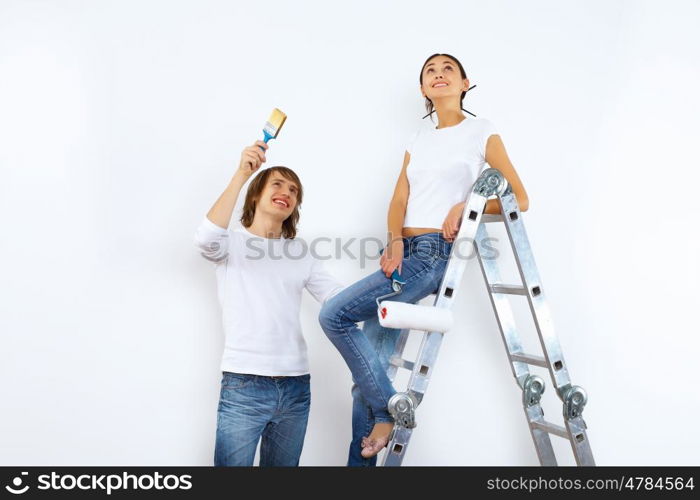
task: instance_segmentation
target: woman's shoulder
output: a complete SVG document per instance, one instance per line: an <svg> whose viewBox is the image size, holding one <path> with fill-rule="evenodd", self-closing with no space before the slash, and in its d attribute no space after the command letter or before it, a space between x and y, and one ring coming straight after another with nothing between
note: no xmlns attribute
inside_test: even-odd
<svg viewBox="0 0 700 500"><path fill-rule="evenodd" d="M472 125L482 128L493 127L494 125L493 121L489 118L483 117L484 116L480 116L476 117L468 117L467 120L471 121Z"/></svg>
<svg viewBox="0 0 700 500"><path fill-rule="evenodd" d="M405 135L405 139L404 139L406 151L410 154L414 153L413 152L413 145L417 142L419 138L422 134L428 127L423 119L422 121L412 123L408 129L409 130Z"/></svg>
<svg viewBox="0 0 700 500"><path fill-rule="evenodd" d="M491 119L483 117L473 117L471 119L475 127L481 130L485 130L490 132L495 133L496 127Z"/></svg>
<svg viewBox="0 0 700 500"><path fill-rule="evenodd" d="M430 120L428 118L418 121L412 122L408 128L410 132L409 135L413 137L420 135L422 131L430 130L431 124ZM432 127L434 127L434 124L432 124Z"/></svg>

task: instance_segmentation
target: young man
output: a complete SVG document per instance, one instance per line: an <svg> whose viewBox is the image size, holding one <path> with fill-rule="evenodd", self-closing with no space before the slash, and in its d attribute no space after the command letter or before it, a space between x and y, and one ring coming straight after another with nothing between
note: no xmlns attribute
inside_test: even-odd
<svg viewBox="0 0 700 500"><path fill-rule="evenodd" d="M269 147L262 141L244 149L238 170L226 189L209 211L196 231L194 241L203 257L216 263L219 302L222 308L225 343L221 367L223 373L217 419L215 466L252 466L257 445L261 438L260 466L298 466L307 425L310 402L310 375L305 343L301 330L299 316L302 289L306 288L318 302L324 302L344 287L325 270L321 260L313 258L304 242L295 239L303 190L298 176L286 167L273 167L262 170L252 181L247 190L241 221L243 228L227 229L241 188L266 159L262 148Z"/></svg>

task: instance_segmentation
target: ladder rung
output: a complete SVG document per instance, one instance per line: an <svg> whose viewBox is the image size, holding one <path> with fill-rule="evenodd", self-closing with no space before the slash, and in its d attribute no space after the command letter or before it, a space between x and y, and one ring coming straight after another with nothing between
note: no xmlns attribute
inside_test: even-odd
<svg viewBox="0 0 700 500"><path fill-rule="evenodd" d="M522 286L518 285L500 284L491 284L489 287L492 293L497 293L517 295L527 295L527 289Z"/></svg>
<svg viewBox="0 0 700 500"><path fill-rule="evenodd" d="M481 221L482 223L503 222L503 218L501 214L482 214Z"/></svg>
<svg viewBox="0 0 700 500"><path fill-rule="evenodd" d="M404 368L411 371L413 370L414 364L413 362L406 360L397 356L392 356L390 360L390 364L399 368Z"/></svg>
<svg viewBox="0 0 700 500"><path fill-rule="evenodd" d="M543 430L549 433L557 435L566 439L569 439L569 435L565 428L550 422L542 421L544 422L531 422L531 427L537 429Z"/></svg>
<svg viewBox="0 0 700 500"><path fill-rule="evenodd" d="M511 360L514 361L524 362L529 364L546 368L548 367L546 360L543 356L532 355L521 353L512 353L511 356Z"/></svg>

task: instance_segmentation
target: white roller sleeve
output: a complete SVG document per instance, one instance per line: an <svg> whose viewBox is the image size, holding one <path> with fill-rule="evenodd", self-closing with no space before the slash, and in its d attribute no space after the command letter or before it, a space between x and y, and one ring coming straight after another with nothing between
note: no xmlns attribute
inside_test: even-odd
<svg viewBox="0 0 700 500"><path fill-rule="evenodd" d="M453 324L453 316L451 310L432 306L416 305L402 302L386 300L380 303L378 311L379 322L383 327L392 328L403 329L407 328L413 330L437 332L445 332L451 329Z"/></svg>

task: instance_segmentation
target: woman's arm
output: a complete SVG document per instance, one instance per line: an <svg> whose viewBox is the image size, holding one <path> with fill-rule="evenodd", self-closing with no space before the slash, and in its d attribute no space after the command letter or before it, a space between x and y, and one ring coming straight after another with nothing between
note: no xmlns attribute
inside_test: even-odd
<svg viewBox="0 0 700 500"><path fill-rule="evenodd" d="M404 160L401 172L397 181L390 205L388 216L388 230L390 234L390 239L401 238L407 204L409 196L409 184L406 172L407 165L410 161L410 154L405 152Z"/></svg>
<svg viewBox="0 0 700 500"><path fill-rule="evenodd" d="M497 169L502 173L511 186L521 212L527 211L529 206L529 200L525 189L506 152L505 147L499 135L494 134L489 137L487 141L486 152L486 161L490 167ZM500 214L501 212L498 200L492 199L487 202L484 213L489 214Z"/></svg>
<svg viewBox="0 0 700 500"><path fill-rule="evenodd" d="M406 168L410 161L410 154L405 152L404 160L401 172L397 181L390 205L388 215L388 240L386 248L380 260L381 267L385 274L390 277L394 270L398 268L400 274L403 260L403 245L402 232L409 195L409 184L406 172Z"/></svg>

